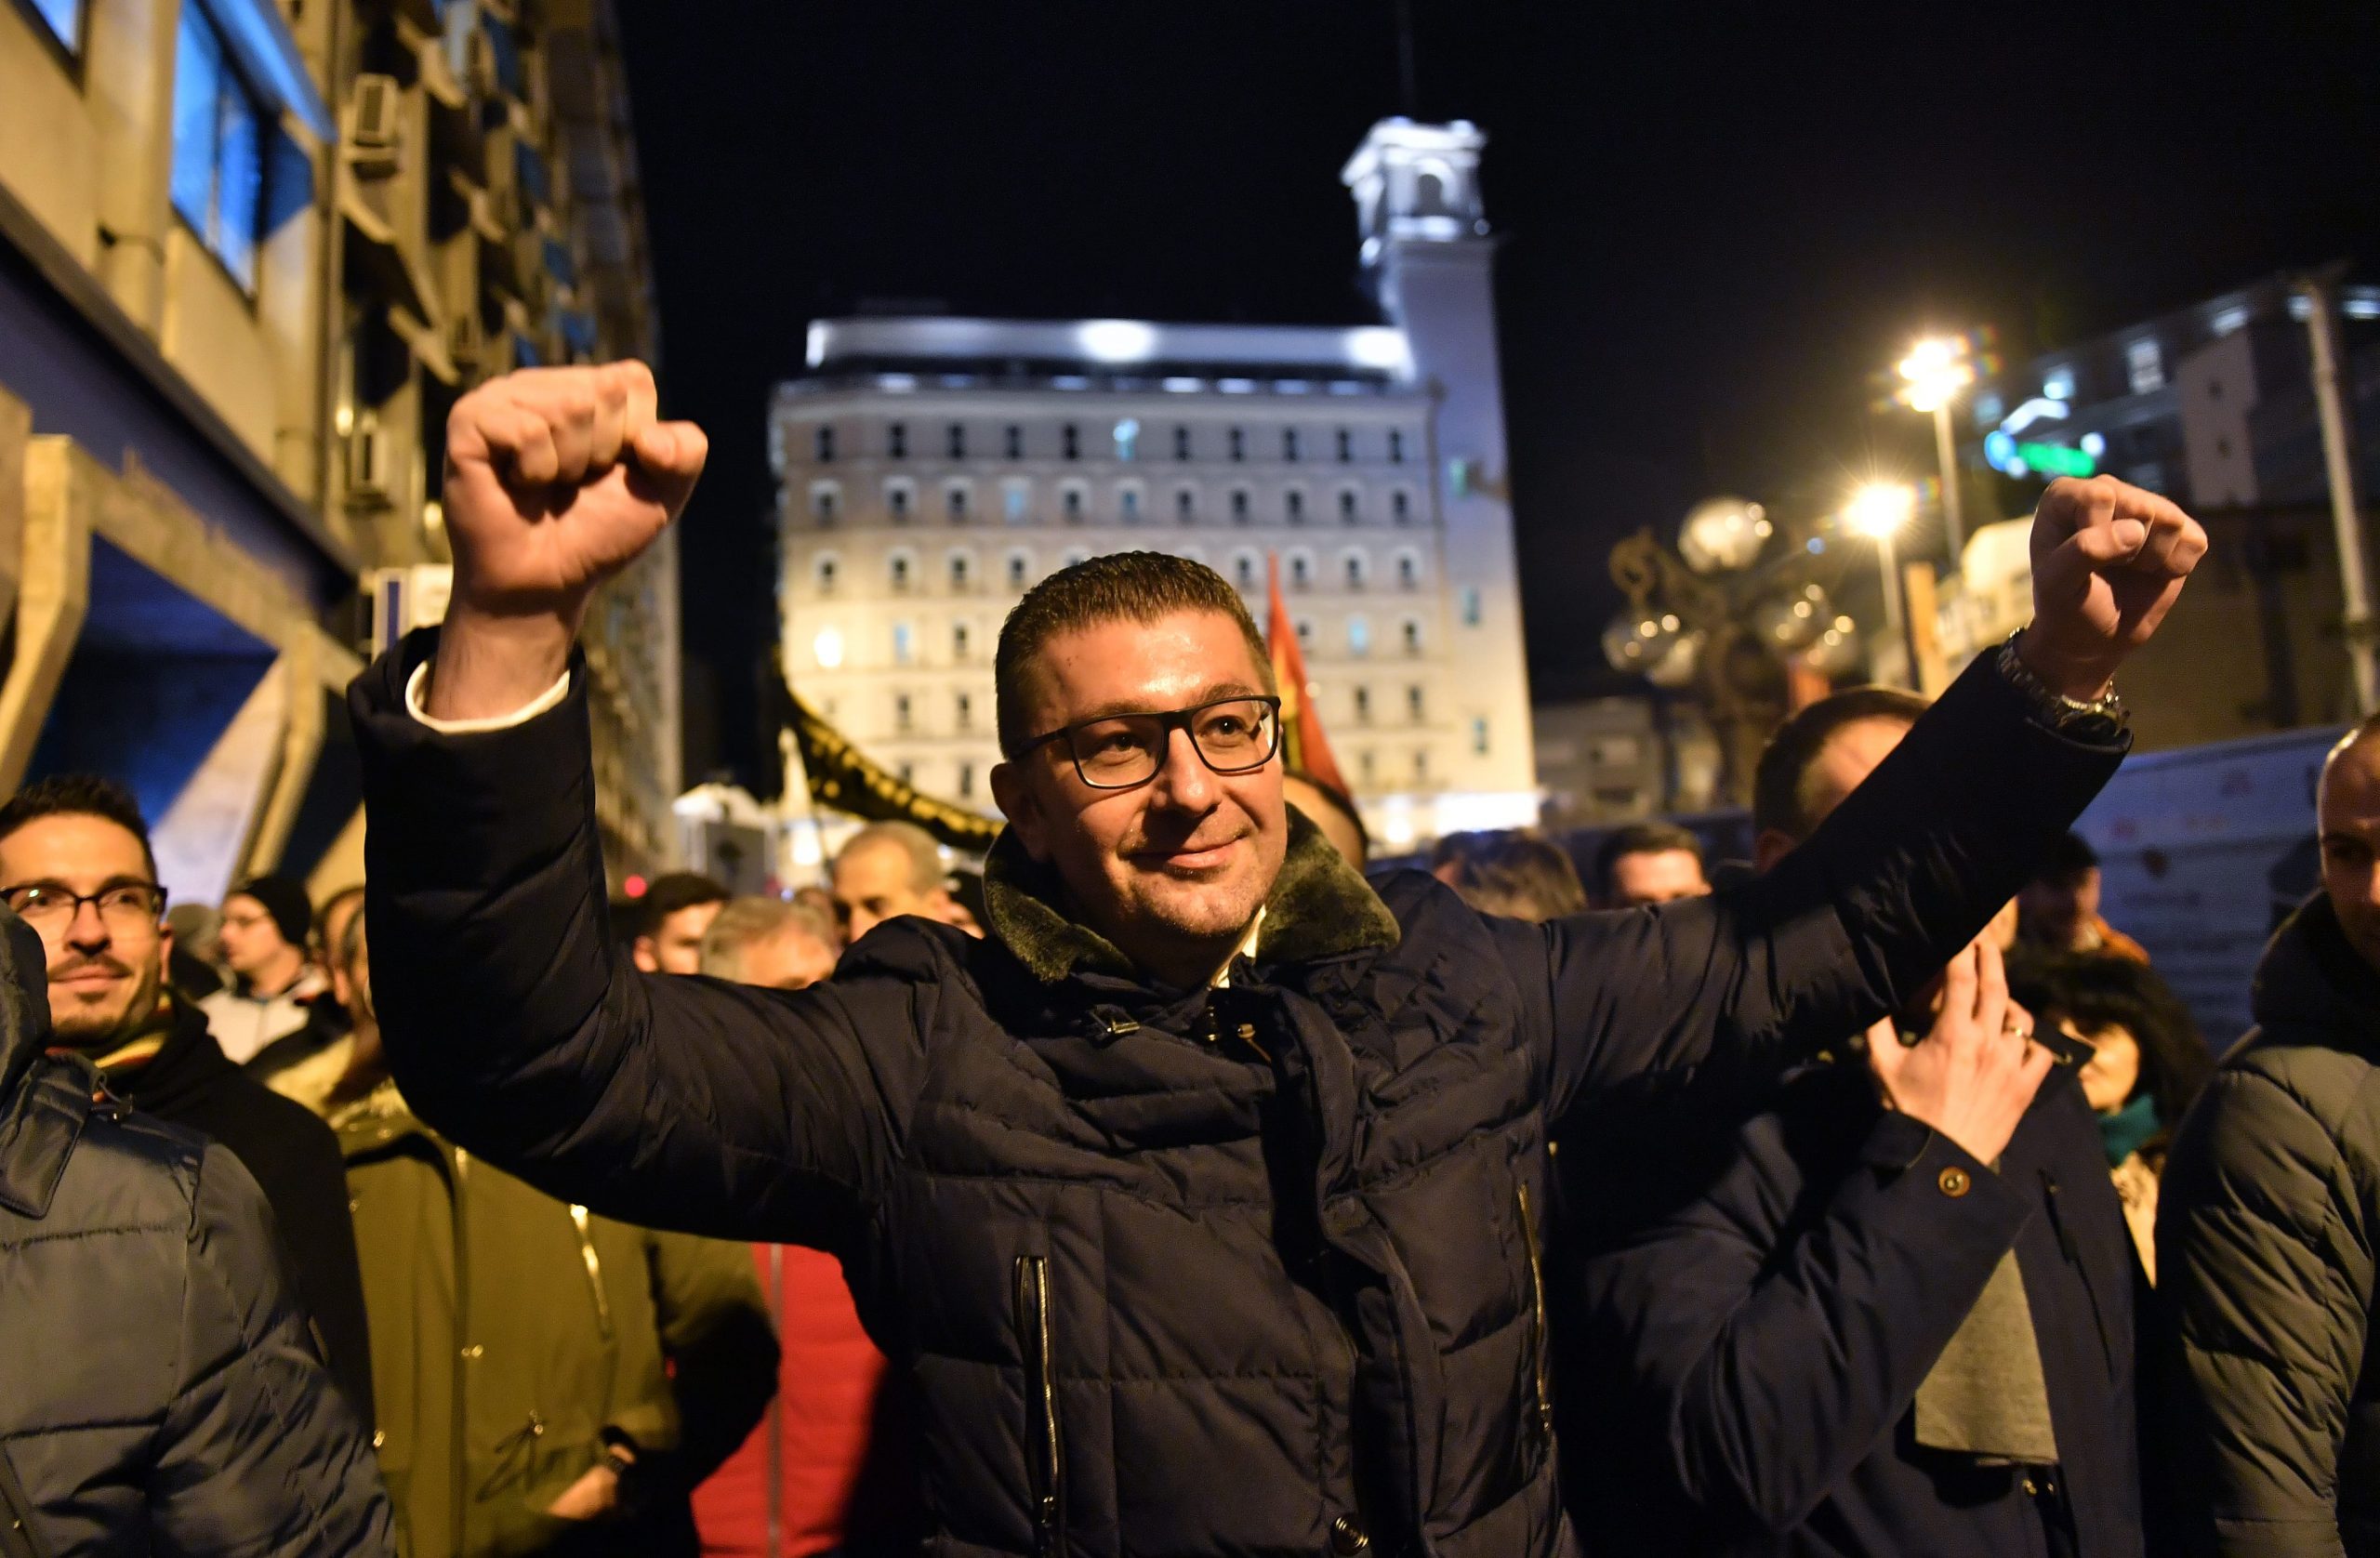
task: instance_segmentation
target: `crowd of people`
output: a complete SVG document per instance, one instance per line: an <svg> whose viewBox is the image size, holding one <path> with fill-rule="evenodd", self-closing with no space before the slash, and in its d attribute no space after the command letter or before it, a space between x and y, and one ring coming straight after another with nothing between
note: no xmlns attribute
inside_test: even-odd
<svg viewBox="0 0 2380 1558"><path fill-rule="evenodd" d="M2380 1367L2366 1367L2380 1223L2380 720L2338 744L2317 796L2324 889L2278 931L2256 989L2257 1029L2218 1056L2099 902L2096 859L2069 828L2128 746L2112 677L2182 588L2204 538L2171 504L2107 481L2054 485L2034 522L2035 621L1934 701L1869 687L1819 699L1775 732L1755 775L1752 860L1711 862L1694 833L1653 824L1615 832L1586 859L1526 832L1448 839L1424 869L1367 870L1356 809L1281 761L1281 712L1260 635L1232 587L1196 562L1144 552L1090 560L1038 585L1006 624L996 658L1003 834L972 878L906 823L860 829L814 889L750 897L682 875L607 907L573 631L588 591L674 516L702 463L700 434L654 416L650 376L628 366L513 375L464 399L450 427L445 499L457 565L448 623L375 663L350 693L369 810L367 883L314 900L294 881L244 881L215 912L166 903L139 808L103 778L46 778L0 806L0 1553L857 1554L2270 1553L2380 1553Z"/></svg>

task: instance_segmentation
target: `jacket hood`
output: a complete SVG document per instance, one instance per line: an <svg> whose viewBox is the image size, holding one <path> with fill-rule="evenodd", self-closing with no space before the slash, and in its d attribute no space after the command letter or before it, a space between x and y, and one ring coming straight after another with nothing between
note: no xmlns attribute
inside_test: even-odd
<svg viewBox="0 0 2380 1558"><path fill-rule="evenodd" d="M0 905L0 1100L13 1095L17 1084L50 1042L50 1021L46 992L46 954L41 939L12 912Z"/></svg>
<svg viewBox="0 0 2380 1558"><path fill-rule="evenodd" d="M1289 839L1283 866L1268 896L1257 954L1260 964L1292 964L1396 944L1400 931L1393 914L1362 877L1300 812L1289 807ZM1138 981L1143 975L1113 944L1071 917L1067 894L1053 866L1031 859L1013 826L1003 830L985 860L985 877L988 933L1043 984L1056 984L1080 972L1098 972Z"/></svg>
<svg viewBox="0 0 2380 1558"><path fill-rule="evenodd" d="M2254 978L2252 1010L2258 1027L2267 1033L2314 1030L2350 1036L2367 1046L2380 1048L2380 977L2349 944L2326 895L2319 891L2285 920L2269 944Z"/></svg>

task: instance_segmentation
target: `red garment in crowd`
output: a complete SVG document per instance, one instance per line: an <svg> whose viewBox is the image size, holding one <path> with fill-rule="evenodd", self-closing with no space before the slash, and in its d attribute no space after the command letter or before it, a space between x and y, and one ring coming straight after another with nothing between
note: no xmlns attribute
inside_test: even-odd
<svg viewBox="0 0 2380 1558"><path fill-rule="evenodd" d="M782 1354L778 1396L761 1423L741 1447L694 1491L694 1509L704 1553L731 1558L802 1558L843 1547L856 1485L869 1458L877 1400L887 1364L860 1326L840 1261L831 1255L795 1247L755 1245L753 1254L778 1327ZM773 1489L770 1471L773 1444L778 1480ZM774 1495L777 1538L770 1542Z"/></svg>

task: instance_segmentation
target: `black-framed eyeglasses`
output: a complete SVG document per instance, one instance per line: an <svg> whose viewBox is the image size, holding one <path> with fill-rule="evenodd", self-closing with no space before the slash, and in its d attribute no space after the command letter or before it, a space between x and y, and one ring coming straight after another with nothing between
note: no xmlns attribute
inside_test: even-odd
<svg viewBox="0 0 2380 1558"><path fill-rule="evenodd" d="M1172 731L1184 730L1203 764L1218 774L1237 774L1260 769L1276 754L1280 740L1279 697L1236 695L1174 711L1118 714L1080 721L1029 739L1019 750L1018 756L1063 740L1081 781L1094 789L1127 789L1149 782L1162 769Z"/></svg>
<svg viewBox="0 0 2380 1558"><path fill-rule="evenodd" d="M35 930L70 924L86 903L94 906L105 927L119 932L155 927L167 901L166 890L157 884L142 882L113 882L90 894L79 894L58 882L40 882L0 888L0 901Z"/></svg>

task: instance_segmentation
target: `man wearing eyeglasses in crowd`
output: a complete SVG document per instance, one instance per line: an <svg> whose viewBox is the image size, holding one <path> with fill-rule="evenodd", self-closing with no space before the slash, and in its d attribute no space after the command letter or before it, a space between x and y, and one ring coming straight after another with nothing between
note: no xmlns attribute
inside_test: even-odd
<svg viewBox="0 0 2380 1558"><path fill-rule="evenodd" d="M592 589L642 549L685 502L707 448L698 429L658 420L651 375L632 363L517 374L475 390L451 414L443 498L456 563L450 615L369 669L350 695L366 778L371 924L388 977L383 1033L409 1098L443 1130L553 1192L628 1220L825 1248L843 1259L863 1319L916 1395L922 1538L949 1554L1311 1552L1551 1557L1576 1545L1556 1497L1540 1246L1548 1130L1585 1101L1692 1070L1782 1066L1897 1008L2005 902L2122 756L2109 686L2117 664L2156 627L2205 543L2172 504L2109 481L2054 485L2034 525L2036 624L2007 652L1983 655L1792 861L1753 885L1652 910L1527 924L1482 917L1419 872L1370 888L1283 799L1277 706L1263 645L1236 591L1205 566L1150 552L1093 558L1036 586L1006 622L996 654L997 799L1010 824L986 861L986 939L901 917L859 941L827 984L791 993L639 977L599 931L604 882L575 632Z"/></svg>
<svg viewBox="0 0 2380 1558"><path fill-rule="evenodd" d="M35 783L0 805L0 898L43 939L56 1042L82 1052L98 1065L111 1091L155 1117L198 1130L230 1150L256 1180L271 1207L297 1293L318 1329L332 1373L364 1421L371 1421L369 1343L343 1163L336 1138L314 1114L246 1076L221 1053L199 1008L173 993L165 976L172 941L162 921L165 903L144 821L133 798L109 780L64 774Z"/></svg>

